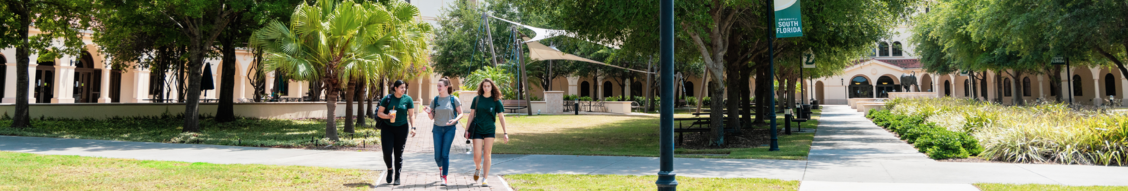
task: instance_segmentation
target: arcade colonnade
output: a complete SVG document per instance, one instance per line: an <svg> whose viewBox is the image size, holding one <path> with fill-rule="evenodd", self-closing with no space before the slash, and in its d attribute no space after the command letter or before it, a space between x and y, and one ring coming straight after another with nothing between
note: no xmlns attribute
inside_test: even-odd
<svg viewBox="0 0 1128 191"><path fill-rule="evenodd" d="M1061 81L1053 82L1048 74L1033 74L1028 72L1018 77L1011 76L1011 72L978 72L975 80L978 97L1010 105L1013 99L1021 95L1028 103L1040 99L1052 101L1061 96L1063 102L1068 102L1071 84L1074 104L1087 105L1106 105L1110 98L1123 104L1123 99L1128 93L1128 81L1117 69L1109 67L1072 67L1067 75L1064 70L1055 75L1062 76ZM832 104L845 104L847 97L852 98L884 98L883 91L900 88L898 92L903 92L901 76L914 73L918 86L913 86L912 91L931 92L939 97L943 96L965 98L972 97L972 81L969 74L937 74L927 73L918 67L900 67L900 64L889 64L895 61L870 60L846 69L841 75L817 79L810 88L813 98ZM1060 85L1067 94L1061 94L1052 90L1050 83ZM1022 92L1015 92L1014 88L1015 82L1023 88ZM1063 77L1071 76L1071 80Z"/></svg>

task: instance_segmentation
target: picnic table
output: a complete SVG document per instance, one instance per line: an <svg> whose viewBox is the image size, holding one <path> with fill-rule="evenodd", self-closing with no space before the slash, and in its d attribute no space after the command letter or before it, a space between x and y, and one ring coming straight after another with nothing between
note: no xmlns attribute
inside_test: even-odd
<svg viewBox="0 0 1128 191"><path fill-rule="evenodd" d="M709 126L711 123L711 118L705 118L695 117L693 118L675 118L674 121L679 125L674 130L675 133L678 134L678 139L676 144L680 144L683 140L683 134L689 132L703 133L704 132L710 132L711 130ZM734 131L737 129L735 128L724 127L726 132ZM693 122L687 126L683 126L681 122ZM726 122L723 118L722 123Z"/></svg>
<svg viewBox="0 0 1128 191"><path fill-rule="evenodd" d="M519 110L527 108L528 107L520 106L511 106L509 107L504 107L504 108L506 111L506 113L517 113L517 110Z"/></svg>

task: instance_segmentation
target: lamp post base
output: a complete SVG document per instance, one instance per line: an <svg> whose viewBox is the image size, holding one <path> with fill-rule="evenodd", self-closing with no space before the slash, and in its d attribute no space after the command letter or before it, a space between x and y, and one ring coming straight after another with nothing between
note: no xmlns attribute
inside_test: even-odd
<svg viewBox="0 0 1128 191"><path fill-rule="evenodd" d="M659 179L657 180L656 184L659 191L675 191L678 184L676 180L676 174L672 171L660 171L658 174Z"/></svg>

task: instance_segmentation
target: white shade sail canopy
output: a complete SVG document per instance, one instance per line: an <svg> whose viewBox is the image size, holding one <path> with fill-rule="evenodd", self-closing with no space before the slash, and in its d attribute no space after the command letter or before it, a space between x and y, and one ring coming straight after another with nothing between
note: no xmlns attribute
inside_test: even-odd
<svg viewBox="0 0 1128 191"><path fill-rule="evenodd" d="M564 30L552 29L547 29L536 27L526 25L519 23L489 15L490 17L523 27L528 29L534 31L534 37L525 41L527 42L536 42L545 39L558 36L566 36L574 38L577 38L575 34ZM619 42L605 43L607 42L592 42L594 43L606 46L615 49L619 49Z"/></svg>
<svg viewBox="0 0 1128 191"><path fill-rule="evenodd" d="M530 41L531 39L527 37L523 37L524 40L530 51L529 56L532 60L536 61L559 60L566 60L586 62L590 63L599 64L612 67L633 71L645 73L651 73L641 70L632 69L608 64L584 58L574 55L561 52L550 47L544 45L538 42Z"/></svg>

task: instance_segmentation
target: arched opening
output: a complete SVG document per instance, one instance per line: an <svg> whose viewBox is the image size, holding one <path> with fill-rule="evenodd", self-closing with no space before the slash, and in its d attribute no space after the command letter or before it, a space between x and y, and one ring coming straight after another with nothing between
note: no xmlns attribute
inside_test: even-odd
<svg viewBox="0 0 1128 191"><path fill-rule="evenodd" d="M934 90L932 78L927 74L921 75L921 79L919 85L919 90L923 92L933 92Z"/></svg>
<svg viewBox="0 0 1128 191"><path fill-rule="evenodd" d="M580 95L578 96L585 97L590 97L590 86L589 82L585 81L583 81L580 85Z"/></svg>
<svg viewBox="0 0 1128 191"><path fill-rule="evenodd" d="M872 92L873 87L868 79L864 77L860 76L855 76L857 77L852 78L851 83L849 86L849 92L850 90L849 98L873 98L873 90Z"/></svg>
<svg viewBox="0 0 1128 191"><path fill-rule="evenodd" d="M817 81L815 84L815 99L822 103L826 103L825 98L824 85L822 81Z"/></svg>
<svg viewBox="0 0 1128 191"><path fill-rule="evenodd" d="M1074 96L1083 96L1083 85L1081 81L1083 79L1078 75L1074 75L1072 78L1073 92Z"/></svg>
<svg viewBox="0 0 1128 191"><path fill-rule="evenodd" d="M950 81L946 80L945 80L943 85L944 91L945 96L951 96L951 86Z"/></svg>
<svg viewBox="0 0 1128 191"><path fill-rule="evenodd" d="M612 83L609 81L605 81L602 85L603 93L602 97L611 97L613 92Z"/></svg>
<svg viewBox="0 0 1128 191"><path fill-rule="evenodd" d="M892 56L903 56L902 42L897 42L895 41L892 46Z"/></svg>
<svg viewBox="0 0 1128 191"><path fill-rule="evenodd" d="M877 98L888 98L888 92L899 92L901 88L893 79L892 77L886 76L882 76L878 78L876 85L877 89L876 88L877 93Z"/></svg>
<svg viewBox="0 0 1128 191"><path fill-rule="evenodd" d="M101 96L101 80L102 76L101 69L96 68L92 55L88 51L83 51L80 60L75 63L74 82L73 97L76 103L96 103L98 98Z"/></svg>
<svg viewBox="0 0 1128 191"><path fill-rule="evenodd" d="M879 42L879 48L878 50L879 56L883 57L887 57L890 56L889 48L889 44L886 42Z"/></svg>
<svg viewBox="0 0 1128 191"><path fill-rule="evenodd" d="M690 81L686 81L684 85L684 96L689 97L695 96L694 95L694 84Z"/></svg>
<svg viewBox="0 0 1128 191"><path fill-rule="evenodd" d="M1116 94L1115 78L1111 73L1104 75L1105 89L1104 87L1107 96L1115 96Z"/></svg>
<svg viewBox="0 0 1128 191"><path fill-rule="evenodd" d="M980 89L979 94L980 92L980 97L986 98L987 96L987 90L988 90L987 86L987 82L986 77L980 77L984 79L982 79L977 80L980 82L979 87Z"/></svg>
<svg viewBox="0 0 1128 191"><path fill-rule="evenodd" d="M644 96L642 92L643 92L643 85L641 82L635 81L631 83L631 94L629 95L636 96Z"/></svg>
<svg viewBox="0 0 1128 191"><path fill-rule="evenodd" d="M971 89L969 88L970 86L969 80L965 79L963 82L963 86L964 94L965 97L969 97L971 96L970 91Z"/></svg>
<svg viewBox="0 0 1128 191"><path fill-rule="evenodd" d="M1029 78L1028 77L1024 77L1022 81L1023 95L1024 96L1031 96L1031 82Z"/></svg>
<svg viewBox="0 0 1128 191"><path fill-rule="evenodd" d="M1012 89L1011 80L1008 78L1004 78L1003 82L1003 86L1004 90L1003 89L1004 95L1004 97L1011 97L1012 95Z"/></svg>

